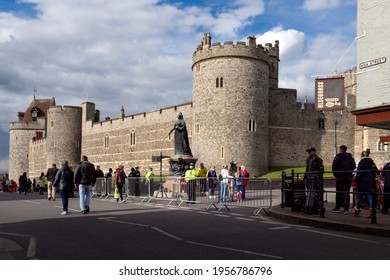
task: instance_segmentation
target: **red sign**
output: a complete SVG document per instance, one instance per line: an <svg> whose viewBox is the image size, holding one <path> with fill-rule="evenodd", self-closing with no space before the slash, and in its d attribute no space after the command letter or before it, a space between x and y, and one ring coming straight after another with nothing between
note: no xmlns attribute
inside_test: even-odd
<svg viewBox="0 0 390 280"><path fill-rule="evenodd" d="M338 77L336 78L332 78L316 79L315 84L315 109L319 111L334 111L343 110L345 106L344 89L344 77Z"/></svg>

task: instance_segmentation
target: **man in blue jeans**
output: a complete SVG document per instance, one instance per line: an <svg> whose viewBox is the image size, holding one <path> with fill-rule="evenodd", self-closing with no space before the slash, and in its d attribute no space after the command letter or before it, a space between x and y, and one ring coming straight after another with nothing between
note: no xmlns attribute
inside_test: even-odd
<svg viewBox="0 0 390 280"><path fill-rule="evenodd" d="M89 162L87 156L82 156L82 161L79 166L78 166L74 175L74 180L75 184L79 186L80 207L81 213L85 214L90 212L90 191L93 185L95 184L96 180L95 168L93 164Z"/></svg>

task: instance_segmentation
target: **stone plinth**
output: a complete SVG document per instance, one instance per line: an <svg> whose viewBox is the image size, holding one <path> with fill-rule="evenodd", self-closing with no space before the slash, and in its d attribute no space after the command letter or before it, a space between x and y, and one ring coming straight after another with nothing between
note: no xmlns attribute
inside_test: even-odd
<svg viewBox="0 0 390 280"><path fill-rule="evenodd" d="M169 162L170 166L169 171L169 176L167 176L166 181L163 185L167 190L174 192L180 192L181 186L183 184L185 184L184 178L186 170L186 167L190 165L190 163L194 163L195 164L197 160L198 159L193 157L187 156L179 156L175 155L175 156L170 157Z"/></svg>
<svg viewBox="0 0 390 280"><path fill-rule="evenodd" d="M186 167L190 165L191 162L195 164L197 160L198 159L190 156L179 156L175 155L175 156L170 157L169 162L170 166L169 171L169 176L180 177L185 177Z"/></svg>

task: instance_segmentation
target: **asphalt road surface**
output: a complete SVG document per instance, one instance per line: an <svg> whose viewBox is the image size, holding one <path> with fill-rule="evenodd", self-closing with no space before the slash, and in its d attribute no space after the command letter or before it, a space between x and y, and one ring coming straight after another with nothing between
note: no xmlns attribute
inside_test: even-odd
<svg viewBox="0 0 390 280"><path fill-rule="evenodd" d="M25 195L0 192L0 236L16 242L25 250L16 257L26 259L59 260L193 260L321 260L390 259L390 238L380 237L328 230L283 223L275 220L263 213L259 216L253 215L254 209L246 208L242 209L234 208L229 212L225 209L221 212L211 209L207 212L205 206L195 205L177 207L176 205L169 206L165 203L142 203L135 201L117 204L113 199L101 200L92 197L90 214L79 214L78 198L70 199L69 215L61 216L62 206L60 197L55 201L48 201L45 196L41 196L36 193Z"/></svg>

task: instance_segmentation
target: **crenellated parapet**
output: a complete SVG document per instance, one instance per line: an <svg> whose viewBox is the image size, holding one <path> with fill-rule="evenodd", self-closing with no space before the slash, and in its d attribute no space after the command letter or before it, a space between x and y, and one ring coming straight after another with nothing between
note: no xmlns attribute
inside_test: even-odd
<svg viewBox="0 0 390 280"><path fill-rule="evenodd" d="M247 42L238 41L235 43L232 41L226 41L222 44L219 42L211 43L211 38L209 33L206 33L205 36L200 45L198 45L197 50L193 53L192 60L192 69L196 63L212 58L225 57L237 57L261 60L265 62L270 63L270 57L273 57L279 59L279 41L275 41L275 44L268 43L264 46L260 44L256 44L256 39L254 36L250 36L247 38Z"/></svg>
<svg viewBox="0 0 390 280"><path fill-rule="evenodd" d="M25 123L21 122L10 122L9 125L9 130L40 130L45 129L46 121L46 119L44 118L38 118L36 121L32 122Z"/></svg>

